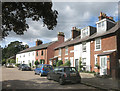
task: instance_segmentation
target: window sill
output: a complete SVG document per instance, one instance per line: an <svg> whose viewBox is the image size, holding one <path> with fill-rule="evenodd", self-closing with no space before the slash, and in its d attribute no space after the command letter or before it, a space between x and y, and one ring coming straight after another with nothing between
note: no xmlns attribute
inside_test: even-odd
<svg viewBox="0 0 120 91"><path fill-rule="evenodd" d="M96 69L97 69L97 67L93 67Z"/></svg>
<svg viewBox="0 0 120 91"><path fill-rule="evenodd" d="M101 51L101 49L96 49L93 51Z"/></svg>
<svg viewBox="0 0 120 91"><path fill-rule="evenodd" d="M64 54L67 55L69 54Z"/></svg>

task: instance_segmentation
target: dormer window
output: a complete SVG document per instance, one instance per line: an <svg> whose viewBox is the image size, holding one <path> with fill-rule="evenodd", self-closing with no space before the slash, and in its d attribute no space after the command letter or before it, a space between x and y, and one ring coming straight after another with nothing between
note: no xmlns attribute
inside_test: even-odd
<svg viewBox="0 0 120 91"><path fill-rule="evenodd" d="M88 27L83 29L82 30L82 37L88 36L89 35L88 31L89 33L89 28Z"/></svg>

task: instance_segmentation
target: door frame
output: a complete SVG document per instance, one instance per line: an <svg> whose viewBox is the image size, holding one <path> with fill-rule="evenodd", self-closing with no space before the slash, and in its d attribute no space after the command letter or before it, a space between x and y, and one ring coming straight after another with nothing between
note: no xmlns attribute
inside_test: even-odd
<svg viewBox="0 0 120 91"><path fill-rule="evenodd" d="M107 56L100 56L100 71L100 75L106 75L107 74ZM104 58L105 58L105 64L104 69L101 65L103 65L101 63L101 59ZM106 70L104 74L104 71L103 70Z"/></svg>

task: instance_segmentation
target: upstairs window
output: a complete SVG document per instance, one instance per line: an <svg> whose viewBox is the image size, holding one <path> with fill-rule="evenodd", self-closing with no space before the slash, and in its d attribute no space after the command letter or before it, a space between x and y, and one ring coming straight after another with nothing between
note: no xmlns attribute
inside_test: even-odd
<svg viewBox="0 0 120 91"><path fill-rule="evenodd" d="M86 52L86 43L84 43L86 42L82 43L82 51L85 52Z"/></svg>
<svg viewBox="0 0 120 91"><path fill-rule="evenodd" d="M41 52L41 56L43 56L43 49Z"/></svg>
<svg viewBox="0 0 120 91"><path fill-rule="evenodd" d="M65 50L65 55L68 55L68 47L66 47Z"/></svg>
<svg viewBox="0 0 120 91"><path fill-rule="evenodd" d="M82 37L84 37L88 35L88 28L86 28L82 30Z"/></svg>
<svg viewBox="0 0 120 91"><path fill-rule="evenodd" d="M61 48L59 48L59 56L61 56Z"/></svg>
<svg viewBox="0 0 120 91"><path fill-rule="evenodd" d="M101 38L99 38L95 40L95 50L101 50Z"/></svg>

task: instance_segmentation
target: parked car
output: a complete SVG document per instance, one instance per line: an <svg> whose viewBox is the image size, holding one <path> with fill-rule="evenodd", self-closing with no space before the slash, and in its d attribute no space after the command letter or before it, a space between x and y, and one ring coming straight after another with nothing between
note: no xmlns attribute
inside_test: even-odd
<svg viewBox="0 0 120 91"><path fill-rule="evenodd" d="M48 71L47 79L49 80L53 79L51 80L55 80L58 81L60 85L62 85L66 83L67 82L74 82L81 83L81 76L80 76L78 71L77 71L75 67L56 67L55 69L50 71L49 73Z"/></svg>
<svg viewBox="0 0 120 91"><path fill-rule="evenodd" d="M31 70L31 67L27 64L21 64L18 66L18 70L23 70L21 71L26 70Z"/></svg>
<svg viewBox="0 0 120 91"><path fill-rule="evenodd" d="M6 66L8 68L14 68L14 65L11 63L7 63Z"/></svg>
<svg viewBox="0 0 120 91"><path fill-rule="evenodd" d="M36 66L38 67L34 70L35 72L35 74L39 74L40 76L47 75L50 70L54 70L53 69L52 65L46 64L40 64Z"/></svg>

